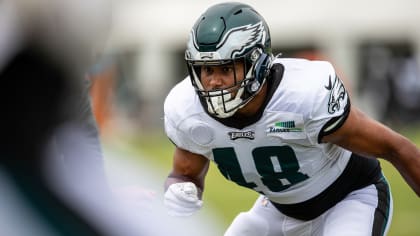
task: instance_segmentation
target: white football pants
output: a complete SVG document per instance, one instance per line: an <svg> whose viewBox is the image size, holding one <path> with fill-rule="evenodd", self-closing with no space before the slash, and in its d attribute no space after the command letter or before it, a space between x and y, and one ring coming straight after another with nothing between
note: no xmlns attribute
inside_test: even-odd
<svg viewBox="0 0 420 236"><path fill-rule="evenodd" d="M280 212L263 196L259 197L251 209L247 212L243 212L236 216L232 223L225 233L225 236L327 236L359 236L386 235L391 221L393 206L390 192L379 194L377 188L373 184L361 189L351 192L347 197L330 209L315 219L308 221L304 221L289 217ZM383 201L385 196L389 201Z"/></svg>

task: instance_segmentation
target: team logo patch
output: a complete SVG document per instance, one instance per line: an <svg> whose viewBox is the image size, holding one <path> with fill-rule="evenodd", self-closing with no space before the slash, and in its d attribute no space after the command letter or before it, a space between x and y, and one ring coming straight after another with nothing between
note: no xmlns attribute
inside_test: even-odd
<svg viewBox="0 0 420 236"><path fill-rule="evenodd" d="M241 138L249 139L251 140L255 139L255 132L253 131L246 131L244 132L228 132L228 134L231 140L235 140Z"/></svg>
<svg viewBox="0 0 420 236"><path fill-rule="evenodd" d="M267 133L270 134L280 133L293 132L301 132L304 130L300 127L297 127L294 120L291 121L281 121L274 123L274 124L267 127Z"/></svg>
<svg viewBox="0 0 420 236"><path fill-rule="evenodd" d="M341 80L336 76L333 83L332 84L331 77L330 75L329 79L329 83L325 88L330 91L330 95L328 103L328 111L330 114L334 114L336 112L340 110L340 108L344 107L347 95L347 93L343 84Z"/></svg>

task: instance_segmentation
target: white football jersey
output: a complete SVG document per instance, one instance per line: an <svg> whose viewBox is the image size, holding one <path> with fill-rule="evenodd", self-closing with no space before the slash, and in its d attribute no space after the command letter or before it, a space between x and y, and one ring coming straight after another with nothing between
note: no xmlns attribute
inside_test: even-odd
<svg viewBox="0 0 420 236"><path fill-rule="evenodd" d="M164 107L165 129L167 136L180 148L202 155L215 162L222 173L226 178L238 184L252 189L263 194L273 201L282 204L289 204L303 202L319 194L337 179L345 168L352 152L332 144L318 142L318 136L321 130L333 118L342 116L349 105L348 95L343 84L336 75L333 67L329 62L298 59L277 58L274 62L284 65L284 74L279 85L266 106L262 116L258 121L241 129L232 128L221 123L209 116L203 108L188 77L174 87L166 98Z"/></svg>

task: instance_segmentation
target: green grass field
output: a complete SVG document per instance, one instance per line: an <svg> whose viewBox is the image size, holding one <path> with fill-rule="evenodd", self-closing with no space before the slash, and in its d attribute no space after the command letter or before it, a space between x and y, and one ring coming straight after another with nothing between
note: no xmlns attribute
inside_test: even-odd
<svg viewBox="0 0 420 236"><path fill-rule="evenodd" d="M205 206L203 210L210 208L218 214L227 227L233 219L235 215L242 211L246 211L251 207L257 196L257 194L247 189L242 188L224 179L212 163L206 181L206 188L204 196ZM420 200L404 181L397 171L388 162L382 161L382 165L386 176L390 183L393 192L394 208L393 221L388 235L393 236L409 236L420 235ZM151 135L144 135L140 137L128 138L127 141L134 152L142 153L146 156L151 157L146 160L139 158L139 164L147 163L157 167L163 180L171 168L171 158L174 147L168 140L161 131L155 132ZM420 128L413 128L400 131L420 147Z"/></svg>

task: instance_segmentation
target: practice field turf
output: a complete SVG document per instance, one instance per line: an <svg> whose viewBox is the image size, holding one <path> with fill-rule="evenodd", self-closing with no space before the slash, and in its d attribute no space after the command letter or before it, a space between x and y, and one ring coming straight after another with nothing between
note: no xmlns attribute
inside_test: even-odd
<svg viewBox="0 0 420 236"><path fill-rule="evenodd" d="M257 196L256 193L240 187L224 179L212 163L206 181L206 187L204 197L205 206L202 210L209 208L218 214L227 227L236 215L242 211L246 211L251 207ZM420 235L420 200L404 181L397 171L386 161L381 161L384 171L393 191L394 207L393 221L388 236L409 236ZM131 151L145 154L138 157L147 156L150 158L144 159L138 159L140 165L147 163L155 167L164 179L171 167L171 158L173 150L173 146L161 131L148 135L144 134L140 137L130 138L124 137L124 142L129 145ZM420 128L410 129L400 131L412 140L420 147Z"/></svg>

